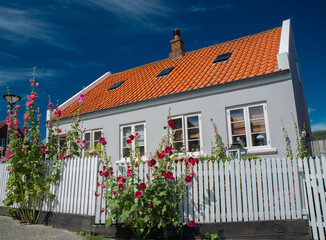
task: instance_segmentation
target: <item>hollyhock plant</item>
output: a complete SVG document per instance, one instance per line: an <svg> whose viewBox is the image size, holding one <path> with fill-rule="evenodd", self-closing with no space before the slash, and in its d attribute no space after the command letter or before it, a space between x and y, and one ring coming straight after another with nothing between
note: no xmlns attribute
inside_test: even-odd
<svg viewBox="0 0 326 240"><path fill-rule="evenodd" d="M151 233L159 229L169 229L169 226L180 227L184 226L178 220L181 216L179 205L182 203L184 194L187 189L188 185L187 181L192 181L192 170L196 161L192 159L187 169L182 169L182 175L178 177L174 176L174 172L176 172L176 166L175 161L181 158L174 148L172 131L173 129L169 127L160 144L148 162L148 173L146 173L146 184L143 177L140 173L144 168L141 156L132 147L131 143L137 147L138 134L134 133L129 133L126 141L129 145L129 156L128 161L122 165L122 171L117 175L112 172L107 178L101 177L105 188L104 193L102 190L102 196L106 201L106 211L107 215L106 224L107 227L113 224L112 220L117 219L125 226L131 228L137 239L147 239ZM110 162L104 162L104 166L109 166ZM170 127L173 121L169 121L168 124ZM100 170L99 177L104 174ZM184 158L188 160L189 156L184 156Z"/></svg>
<svg viewBox="0 0 326 240"><path fill-rule="evenodd" d="M191 227L195 227L195 222L196 221L192 220L188 222L188 226Z"/></svg>

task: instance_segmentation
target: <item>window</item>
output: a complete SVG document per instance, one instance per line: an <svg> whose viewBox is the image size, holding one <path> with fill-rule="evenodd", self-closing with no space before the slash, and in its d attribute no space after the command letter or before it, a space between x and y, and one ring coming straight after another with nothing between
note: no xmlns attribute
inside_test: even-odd
<svg viewBox="0 0 326 240"><path fill-rule="evenodd" d="M160 72L157 76L158 77L164 76L170 73L174 68L175 67L171 67L166 69L165 69Z"/></svg>
<svg viewBox="0 0 326 240"><path fill-rule="evenodd" d="M231 57L231 52L226 53L222 54L221 54L217 56L213 63L221 62L226 60L229 59L230 55Z"/></svg>
<svg viewBox="0 0 326 240"><path fill-rule="evenodd" d="M103 130L93 130L91 131L86 131L84 134L84 140L86 140L85 149L86 150L90 148L90 146L93 146L94 149L99 142L100 137L102 137Z"/></svg>
<svg viewBox="0 0 326 240"><path fill-rule="evenodd" d="M130 147L127 143L127 140L131 134L135 136L137 138L138 146L140 152L140 156L145 156L145 126L144 122L139 124L135 124L124 126L121 127L121 154L122 158L128 158L130 155ZM134 153L136 149L136 140L132 141L131 148ZM138 139L136 135L136 133L140 134Z"/></svg>
<svg viewBox="0 0 326 240"><path fill-rule="evenodd" d="M182 148L184 143L186 149L187 149L191 152L199 152L201 149L200 125L200 115L196 114L198 115L192 115L176 117L172 118L174 122L174 126L173 128L175 132L174 137L174 148L179 152L181 152L181 148Z"/></svg>
<svg viewBox="0 0 326 240"><path fill-rule="evenodd" d="M229 139L231 139L231 143L241 140L245 147L249 148L266 146L270 146L270 141L268 129L267 118L266 104L261 104L257 105L254 105L235 108L227 110L228 124L229 135Z"/></svg>
<svg viewBox="0 0 326 240"><path fill-rule="evenodd" d="M123 83L125 82L123 81L119 81L121 82L118 82L112 85L109 89L109 91L116 89Z"/></svg>

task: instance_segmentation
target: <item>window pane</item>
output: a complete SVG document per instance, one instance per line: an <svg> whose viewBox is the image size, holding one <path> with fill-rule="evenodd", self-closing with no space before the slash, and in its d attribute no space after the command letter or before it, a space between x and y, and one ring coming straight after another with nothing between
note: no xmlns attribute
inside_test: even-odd
<svg viewBox="0 0 326 240"><path fill-rule="evenodd" d="M230 113L231 122L238 121L244 121L243 109L238 109L236 110L231 110Z"/></svg>
<svg viewBox="0 0 326 240"><path fill-rule="evenodd" d="M200 137L199 132L199 128L195 128L193 129L189 129L188 132L188 138L189 140L194 139L199 139Z"/></svg>
<svg viewBox="0 0 326 240"><path fill-rule="evenodd" d="M142 146L140 147L139 148L140 156L144 156L145 155L144 152L144 147Z"/></svg>
<svg viewBox="0 0 326 240"><path fill-rule="evenodd" d="M59 141L60 146L63 146L65 144L66 140L66 135L60 135L60 143Z"/></svg>
<svg viewBox="0 0 326 240"><path fill-rule="evenodd" d="M174 136L174 140L177 141L181 141L182 139L182 130L176 130Z"/></svg>
<svg viewBox="0 0 326 240"><path fill-rule="evenodd" d="M174 125L173 129L182 129L182 118L175 118L177 119L173 119L174 123Z"/></svg>
<svg viewBox="0 0 326 240"><path fill-rule="evenodd" d="M138 139L138 146L144 146L144 140L140 139L139 141Z"/></svg>
<svg viewBox="0 0 326 240"><path fill-rule="evenodd" d="M197 127L199 126L198 117L199 116L193 116L191 117L187 117L187 128Z"/></svg>
<svg viewBox="0 0 326 240"><path fill-rule="evenodd" d="M251 121L251 132L254 133L261 132L265 132L265 122L262 118L262 120L257 120Z"/></svg>
<svg viewBox="0 0 326 240"><path fill-rule="evenodd" d="M244 147L247 147L247 144L246 135L241 135L237 136L234 136L232 137L233 143L238 143L239 141L240 140L243 144Z"/></svg>
<svg viewBox="0 0 326 240"><path fill-rule="evenodd" d="M123 148L124 147L128 147L129 146L126 142L126 140L129 138L125 137L124 137L122 141Z"/></svg>
<svg viewBox="0 0 326 240"><path fill-rule="evenodd" d="M232 123L231 125L232 131L232 135L236 135L245 134L245 126L244 122L235 122L237 123Z"/></svg>
<svg viewBox="0 0 326 240"><path fill-rule="evenodd" d="M129 136L131 132L131 127L123 127L123 137L129 137Z"/></svg>
<svg viewBox="0 0 326 240"><path fill-rule="evenodd" d="M188 150L191 152L196 152L200 151L200 141L198 140L194 140L196 141L190 141L188 142L189 148Z"/></svg>
<svg viewBox="0 0 326 240"><path fill-rule="evenodd" d="M123 148L123 156L124 158L129 157L130 154L128 153L130 152L129 149L130 148Z"/></svg>
<svg viewBox="0 0 326 240"><path fill-rule="evenodd" d="M174 142L174 148L179 152L181 152L181 149L183 146L182 142Z"/></svg>
<svg viewBox="0 0 326 240"><path fill-rule="evenodd" d="M85 144L85 148L86 150L89 149L90 145L90 132L88 132L84 134L84 139L88 142Z"/></svg>
<svg viewBox="0 0 326 240"><path fill-rule="evenodd" d="M144 135L144 125L142 124L140 125L136 125L135 128L135 132L137 132L141 134L139 135Z"/></svg>
<svg viewBox="0 0 326 240"><path fill-rule="evenodd" d="M94 141L99 141L100 137L101 137L102 133L101 131L96 131L98 132L94 132Z"/></svg>
<svg viewBox="0 0 326 240"><path fill-rule="evenodd" d="M263 106L256 106L254 107L250 107L249 110L250 119L252 120L253 119L264 119L264 117Z"/></svg>
<svg viewBox="0 0 326 240"><path fill-rule="evenodd" d="M252 145L255 146L262 146L267 145L267 142L266 133L261 133L257 134L252 134Z"/></svg>

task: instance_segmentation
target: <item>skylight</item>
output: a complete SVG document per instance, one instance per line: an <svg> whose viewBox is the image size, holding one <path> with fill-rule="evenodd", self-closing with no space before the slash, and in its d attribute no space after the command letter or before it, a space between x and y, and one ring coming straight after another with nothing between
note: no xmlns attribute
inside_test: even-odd
<svg viewBox="0 0 326 240"><path fill-rule="evenodd" d="M174 68L175 67L169 67L171 68L167 68L161 71L157 76L158 77L164 76L170 73Z"/></svg>
<svg viewBox="0 0 326 240"><path fill-rule="evenodd" d="M119 81L121 82L118 82L112 85L109 89L109 91L113 90L119 87L124 81Z"/></svg>
<svg viewBox="0 0 326 240"><path fill-rule="evenodd" d="M221 54L217 56L213 63L215 63L227 60L227 58L228 60L231 54L231 52L229 52L227 53Z"/></svg>

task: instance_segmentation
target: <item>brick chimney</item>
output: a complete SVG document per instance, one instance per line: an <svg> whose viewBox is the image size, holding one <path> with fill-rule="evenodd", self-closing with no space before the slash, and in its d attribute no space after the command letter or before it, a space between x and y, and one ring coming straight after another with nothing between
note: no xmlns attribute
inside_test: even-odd
<svg viewBox="0 0 326 240"><path fill-rule="evenodd" d="M169 55L169 59L172 60L179 58L180 58L185 55L184 46L184 42L180 37L180 30L177 28L175 28L173 32L174 38L174 39L170 41L171 45L172 52Z"/></svg>

